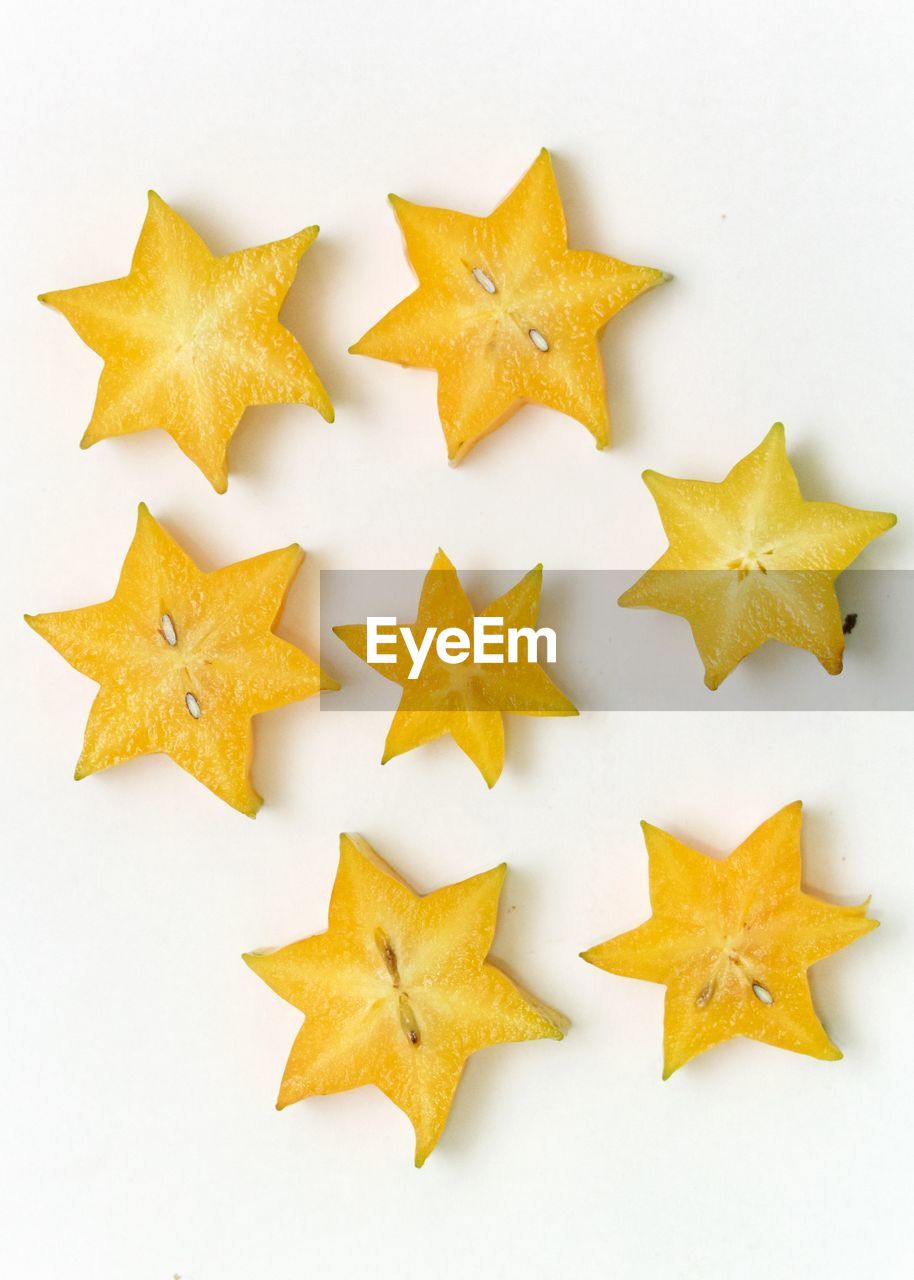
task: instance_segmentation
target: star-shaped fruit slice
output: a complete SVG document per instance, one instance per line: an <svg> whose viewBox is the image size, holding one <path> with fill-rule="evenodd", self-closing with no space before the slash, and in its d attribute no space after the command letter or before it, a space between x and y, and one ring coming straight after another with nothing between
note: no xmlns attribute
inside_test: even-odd
<svg viewBox="0 0 914 1280"><path fill-rule="evenodd" d="M714 690L742 659L771 639L812 652L830 675L842 672L844 645L842 618L834 582L869 542L896 524L895 515L804 499L787 456L783 424L775 423L761 445L735 466L721 483L675 479L648 470L642 475L655 501L670 545L667 551L618 601L624 607L649 607L686 618L705 668L706 687Z"/></svg>
<svg viewBox="0 0 914 1280"><path fill-rule="evenodd" d="M104 359L93 415L81 443L84 449L102 439L157 427L165 430L221 494L228 486L227 448L247 406L300 402L314 407L328 422L334 419L330 400L302 347L277 318L301 258L319 232L312 226L286 239L222 256L213 255L193 228L153 192L129 275L117 280L42 294L40 300L63 313L82 340Z"/></svg>
<svg viewBox="0 0 914 1280"><path fill-rule="evenodd" d="M642 823L649 860L651 918L639 927L590 949L582 958L610 973L665 984L664 1079L702 1051L739 1035L820 1059L837 1060L843 1056L825 1031L815 1011L808 984L807 968L877 927L877 921L866 917L866 904L839 908L801 890L801 803L795 802L778 811L723 861L700 854L654 826Z"/></svg>
<svg viewBox="0 0 914 1280"><path fill-rule="evenodd" d="M565 1020L526 997L502 971L486 960L493 939L505 865L420 897L383 864L361 837L342 835L339 866L330 901L328 931L267 954L248 954L243 959L276 993L307 1015L285 1068L277 1103L279 1109L307 1097L345 1091L372 1083L408 1116L416 1132L415 1163L421 1167L442 1133L465 1062L477 1050L496 1044L546 1038L562 1039Z"/></svg>
<svg viewBox="0 0 914 1280"><path fill-rule="evenodd" d="M438 409L451 463L456 463L484 436L499 426L525 402L535 402L576 418L593 434L599 449L609 445L610 425L598 338L608 320L640 294L668 278L660 270L630 265L602 254L568 249L565 217L549 154L544 149L516 188L490 216L483 217L418 205L390 196L419 286L350 349L354 353L438 371Z"/></svg>
<svg viewBox="0 0 914 1280"><path fill-rule="evenodd" d="M333 627L334 633L371 668L402 687L403 692L387 737L382 763L448 733L478 768L490 789L502 773L505 751L503 712L536 716L575 716L578 711L538 664L536 644L517 640L515 661L510 661L509 630L535 632L543 566L538 566L481 612L480 618L503 619L488 640L488 651L504 655L502 661L475 661L472 652L464 662L447 661L440 655L437 638L452 628L471 638L474 633L474 610L448 557L439 549L422 586L417 621L408 628L415 649L431 631L435 637L420 672L412 679L415 662L400 628L385 648L386 662L369 660L367 625L358 624Z"/></svg>
<svg viewBox="0 0 914 1280"><path fill-rule="evenodd" d="M135 533L113 598L102 604L25 618L73 667L99 684L75 775L78 779L146 753L165 753L232 807L253 818L262 803L249 778L253 747L251 717L339 685L299 649L273 633L288 589L305 555L297 544L203 573L141 503Z"/></svg>

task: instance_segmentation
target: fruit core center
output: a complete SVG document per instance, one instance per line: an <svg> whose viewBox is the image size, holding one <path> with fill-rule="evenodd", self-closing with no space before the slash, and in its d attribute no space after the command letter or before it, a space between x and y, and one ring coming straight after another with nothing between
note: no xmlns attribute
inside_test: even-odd
<svg viewBox="0 0 914 1280"><path fill-rule="evenodd" d="M170 650L176 650L178 646L178 633L173 618L169 612L165 611L161 614L159 633ZM184 694L184 705L192 719L199 720L203 714L200 702L193 690L187 690ZM182 669L188 683L192 681L186 665L185 664Z"/></svg>
<svg viewBox="0 0 914 1280"><path fill-rule="evenodd" d="M773 1005L775 999L772 993L756 976L742 954L737 948L742 939L736 940L727 939L718 956L709 978L696 996L695 1005L700 1009L707 1007L713 1001L719 990L723 980L734 974L739 983L756 999L765 1006Z"/></svg>
<svg viewBox="0 0 914 1280"><path fill-rule="evenodd" d="M760 572L767 575L768 569L765 563L765 557L771 557L774 553L773 548L768 548L762 551L751 549L731 559L727 564L727 569L738 571L738 581L743 581L750 572Z"/></svg>
<svg viewBox="0 0 914 1280"><path fill-rule="evenodd" d="M510 309L502 308L502 315L512 320L526 335L537 350L542 353L547 353L550 349L550 342L539 328L526 326ZM471 270L471 274L478 284L488 295L493 296L499 294L498 286L487 271L479 266L473 266Z"/></svg>
<svg viewBox="0 0 914 1280"><path fill-rule="evenodd" d="M415 1047L421 1043L421 1035L417 1019L408 994L401 989L401 981L397 956L390 939L379 926L375 931L375 941L393 987L398 993L398 1016L401 1029L408 1042Z"/></svg>

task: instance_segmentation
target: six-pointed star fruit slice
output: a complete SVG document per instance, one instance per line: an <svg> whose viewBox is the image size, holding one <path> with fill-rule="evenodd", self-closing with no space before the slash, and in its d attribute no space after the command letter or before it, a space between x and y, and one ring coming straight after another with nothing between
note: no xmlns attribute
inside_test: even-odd
<svg viewBox="0 0 914 1280"><path fill-rule="evenodd" d="M209 572L202 572L141 503L136 530L114 597L103 604L25 618L75 668L100 684L86 727L84 746L76 770L77 779L145 753L165 753L234 808L253 817L262 803L248 778L253 749L251 717L339 685L299 649L273 633L288 588L304 557L297 544Z"/></svg>
<svg viewBox="0 0 914 1280"><path fill-rule="evenodd" d="M778 811L723 861L705 856L651 825L642 823L647 847L652 915L643 925L582 953L585 960L611 973L666 985L664 1029L664 1079L703 1050L740 1035L820 1059L837 1060L843 1056L825 1032L813 1006L807 975L808 967L877 927L877 921L866 917L866 905L839 908L801 890L801 803L795 802Z"/></svg>
<svg viewBox="0 0 914 1280"><path fill-rule="evenodd" d="M317 235L318 227L310 227L286 239L219 257L213 255L193 228L152 191L148 209L129 275L112 281L42 294L39 300L61 311L82 339L104 359L94 412L81 444L85 448L102 439L157 427L165 430L221 494L227 487L227 447L246 407L256 405L304 402L332 422L334 409L304 350L277 318L301 258Z"/></svg>
<svg viewBox="0 0 914 1280"><path fill-rule="evenodd" d="M896 524L895 515L804 499L787 456L783 424L776 423L759 446L735 466L721 483L675 479L648 470L642 475L655 501L670 545L667 551L618 601L624 607L649 607L687 618L705 669L705 683L712 691L748 655L770 638L812 652L831 675L842 672L845 636L834 582L870 541Z"/></svg>
<svg viewBox="0 0 914 1280"><path fill-rule="evenodd" d="M368 661L366 625L356 624L333 627L334 633L358 656L376 671L403 688L400 702L388 733L382 763L449 733L475 764L491 789L501 774L505 753L503 712L536 716L573 716L579 713L536 661L536 650L518 640L517 661L447 663L432 646L418 678L410 679L413 662L401 632L385 651L396 659L391 663ZM438 634L451 626L472 637L474 610L448 557L439 549L423 584L416 621L409 629L417 646L431 627ZM503 619L505 636L509 628L535 630L543 568L538 566L478 616ZM493 650L499 637L492 637ZM507 657L507 644L501 646Z"/></svg>
<svg viewBox="0 0 914 1280"><path fill-rule="evenodd" d="M564 212L548 152L543 150L517 187L489 217L478 217L390 198L404 237L407 255L419 281L418 288L349 349L354 353L438 371L438 409L451 463L456 463L483 437L508 419L524 402L536 402L578 419L594 436L599 449L609 445L610 425L598 338L607 321L640 294L667 278L662 271L627 264L599 253L569 250Z"/></svg>
<svg viewBox="0 0 914 1280"><path fill-rule="evenodd" d="M416 1132L415 1164L421 1166L441 1136L466 1059L488 1045L545 1038L562 1039L565 1020L526 997L502 971L486 961L494 934L505 865L420 897L383 865L364 839L342 835L339 866L330 901L328 931L267 954L248 954L243 959L276 993L307 1015L294 1044L280 1085L278 1109L309 1096L334 1093L373 1083L408 1116Z"/></svg>

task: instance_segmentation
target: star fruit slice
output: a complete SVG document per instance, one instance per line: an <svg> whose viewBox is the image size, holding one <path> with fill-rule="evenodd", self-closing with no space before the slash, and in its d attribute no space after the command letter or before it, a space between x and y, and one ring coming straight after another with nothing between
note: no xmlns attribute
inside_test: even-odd
<svg viewBox="0 0 914 1280"><path fill-rule="evenodd" d="M835 906L801 890L801 803L795 801L767 820L728 857L718 860L699 853L658 828L642 822L648 856L652 916L643 925L583 952L586 961L611 973L666 985L663 1079L697 1055L731 1038L742 1036L819 1059L836 1060L843 1056L824 1030L814 1008L807 975L807 968L877 927L878 922L866 916L867 903L848 907Z"/></svg>
<svg viewBox="0 0 914 1280"><path fill-rule="evenodd" d="M502 971L486 959L493 939L505 865L420 897L384 865L362 837L343 834L341 838L339 866L330 899L328 931L269 953L245 954L245 963L277 993L307 1016L285 1067L277 1103L279 1109L308 1097L374 1085L407 1115L415 1130L415 1165L421 1167L442 1133L465 1062L473 1053L490 1045L546 1038L562 1040L567 1021L522 993Z"/></svg>
<svg viewBox="0 0 914 1280"><path fill-rule="evenodd" d="M705 668L705 684L713 691L746 656L771 639L812 652L830 675L842 672L844 639L841 611L833 583L871 540L895 525L896 515L804 499L787 455L783 424L776 423L760 445L718 482L674 479L649 470L642 476L657 505L670 547L618 601L624 607L649 607L686 618Z"/></svg>
<svg viewBox="0 0 914 1280"><path fill-rule="evenodd" d="M93 414L80 446L86 448L102 439L159 427L165 430L221 494L228 486L227 448L247 406L300 402L314 407L328 422L333 420L333 407L307 355L277 317L302 257L319 232L312 226L286 239L222 256L213 255L193 228L152 191L129 275L112 281L41 294L39 300L61 311L84 342L105 360Z"/></svg>
<svg viewBox="0 0 914 1280"><path fill-rule="evenodd" d="M484 218L390 198L403 234L408 258L417 276L419 287L367 332L349 351L404 365L435 369L438 374L438 407L450 462L456 465L479 440L505 422L525 402L537 403L573 417L587 427L601 450L610 443L610 424L598 338L608 320L642 293L670 277L656 269L634 266L599 253L568 249L565 217L549 154L543 149L520 183L492 214Z"/></svg>
<svg viewBox="0 0 914 1280"><path fill-rule="evenodd" d="M366 625L356 624L333 627L334 633L363 661L404 690L385 742L383 762L449 734L478 768L490 789L502 773L505 755L504 712L534 716L575 716L579 712L549 677L526 646L518 644L518 662L475 663L470 659L460 665L442 661L433 645L418 678L409 678L413 662L400 632L387 651L395 658L393 663L368 662ZM454 566L440 548L423 583L416 622L409 627L417 646L430 627L438 633L454 626L472 637L474 612ZM532 570L511 589L482 610L480 617L503 618L505 628L535 628L542 581L542 565Z"/></svg>
<svg viewBox="0 0 914 1280"><path fill-rule="evenodd" d="M253 818L262 803L249 778L253 749L251 717L339 685L297 647L273 633L289 587L305 555L297 544L208 572L202 572L141 503L135 532L114 597L103 604L25 618L77 670L99 683L75 775L78 779L146 753L165 753L232 807Z"/></svg>

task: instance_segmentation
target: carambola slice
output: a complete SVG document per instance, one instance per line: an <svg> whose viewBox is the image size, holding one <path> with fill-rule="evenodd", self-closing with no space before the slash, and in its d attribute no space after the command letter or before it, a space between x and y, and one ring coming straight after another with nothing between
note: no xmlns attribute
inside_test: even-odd
<svg viewBox="0 0 914 1280"><path fill-rule="evenodd" d="M545 1038L562 1039L565 1020L526 997L504 973L486 960L494 936L499 897L506 869L504 865L423 896L417 895L380 861L363 838L345 834L341 836L339 867L330 899L328 931L266 954L248 954L243 959L276 993L307 1015L285 1068L277 1103L278 1109L313 1095L336 1093L372 1083L408 1116L415 1130L415 1164L421 1166L441 1136L466 1059L488 1045Z"/></svg>
<svg viewBox="0 0 914 1280"><path fill-rule="evenodd" d="M544 149L515 189L487 218L421 205L390 196L411 264L419 280L418 288L384 317L350 349L353 353L438 371L438 410L451 464L457 464L478 441L506 421L524 402L536 402L577 419L591 432L599 449L610 444L610 425L598 339L607 321L635 298L667 278L660 270L632 265L596 252L571 250L568 246L565 217L549 154Z"/></svg>
<svg viewBox="0 0 914 1280"><path fill-rule="evenodd" d="M152 191L129 275L115 280L42 294L39 300L61 311L84 341L104 359L94 412L81 442L83 449L102 439L159 427L165 430L221 494L227 489L227 446L247 406L284 403L307 403L332 422L334 409L304 350L277 317L296 274L299 260L319 233L313 226L283 240L221 256L213 255L193 228Z"/></svg>
<svg viewBox="0 0 914 1280"><path fill-rule="evenodd" d="M84 746L76 770L77 779L144 754L164 752L231 806L253 818L262 803L249 778L253 749L251 717L339 685L297 647L273 633L289 587L305 555L297 544L209 572L202 572L141 503L136 530L113 599L97 605L25 618L75 668L101 685L86 726Z"/></svg>
<svg viewBox="0 0 914 1280"><path fill-rule="evenodd" d="M505 757L504 712L542 717L578 715L576 708L552 681L528 646L518 645L518 660L482 664L469 661L456 666L441 660L433 646L418 677L409 678L413 662L399 633L392 663L369 662L365 624L334 626L334 633L364 662L403 689L387 738L381 763L449 734L480 771L490 789L501 775ZM472 635L474 611L452 563L440 548L423 583L416 622L409 628L417 645L430 628L438 633L452 626ZM490 603L478 616L503 619L504 628L535 629L542 579L542 566L537 566L502 596Z"/></svg>
<svg viewBox="0 0 914 1280"><path fill-rule="evenodd" d="M807 968L877 927L877 921L866 917L866 905L838 907L804 892L801 887L801 803L795 802L778 811L723 861L703 855L656 827L642 823L648 854L652 916L642 926L583 952L583 959L611 973L665 984L664 1079L702 1051L739 1035L820 1059L835 1060L842 1056L825 1031L814 1009L807 976Z"/></svg>
<svg viewBox="0 0 914 1280"><path fill-rule="evenodd" d="M869 542L896 524L895 515L804 499L786 452L784 426L777 422L757 449L737 464L721 482L674 479L649 470L642 476L655 501L669 542L668 550L618 601L624 607L648 607L684 617L689 623L705 669L705 683L712 691L749 654L770 639L812 652L830 675L842 672L844 645L842 618L834 582Z"/></svg>

